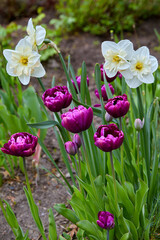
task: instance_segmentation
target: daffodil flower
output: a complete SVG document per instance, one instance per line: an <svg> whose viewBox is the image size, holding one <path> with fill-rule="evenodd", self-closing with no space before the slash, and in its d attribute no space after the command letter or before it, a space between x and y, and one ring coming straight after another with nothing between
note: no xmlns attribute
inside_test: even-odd
<svg viewBox="0 0 160 240"><path fill-rule="evenodd" d="M45 38L46 32L45 28L44 28L41 26L36 26L36 27L35 29L32 22L32 18L30 18L28 22L27 29L28 36L26 37L27 41L28 41L32 44L33 48L33 50L37 50L37 46L41 45L43 42Z"/></svg>
<svg viewBox="0 0 160 240"><path fill-rule="evenodd" d="M143 83L148 83L146 84L153 83L154 81L153 71L154 73L158 67L158 63L157 59L153 56L150 55L149 50L147 47L143 46L144 47L141 47L135 51L134 52L132 58L130 62L131 65L130 68L123 71L121 71L121 72L124 77L126 82L130 88L136 88L142 84Z"/></svg>
<svg viewBox="0 0 160 240"><path fill-rule="evenodd" d="M132 57L133 47L133 43L128 40L121 40L121 41L117 43L110 41L106 41L102 43L102 55L104 56L105 60L104 69L108 77L110 78L114 77L117 73L118 71L120 72L129 68L130 66L130 64L129 59L130 61Z"/></svg>
<svg viewBox="0 0 160 240"><path fill-rule="evenodd" d="M23 40L20 40L15 49L16 50L5 49L3 52L4 56L8 62L6 68L8 74L12 76L17 76L22 84L25 85L27 85L28 84L30 80L30 76L37 77L39 78L44 76L45 75L45 71L41 63L40 62L40 57L41 55L37 53L38 52L32 50L32 45L25 39L21 39Z"/></svg>

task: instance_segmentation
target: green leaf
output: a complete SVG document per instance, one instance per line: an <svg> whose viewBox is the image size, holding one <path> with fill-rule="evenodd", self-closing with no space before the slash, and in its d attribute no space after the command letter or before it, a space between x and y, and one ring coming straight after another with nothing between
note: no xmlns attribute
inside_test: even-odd
<svg viewBox="0 0 160 240"><path fill-rule="evenodd" d="M84 230L89 234L97 238L97 240L102 240L103 238L101 231L99 230L97 225L94 224L96 223L92 223L87 220L81 220L83 221L79 221L77 224L78 227Z"/></svg>
<svg viewBox="0 0 160 240"><path fill-rule="evenodd" d="M145 204L146 202L146 198L148 190L148 187L146 183L141 180L140 180L139 184L139 188L136 192L135 201L135 208L133 216L133 221L136 227L138 228L139 226L139 221L140 213L142 209L142 208Z"/></svg>
<svg viewBox="0 0 160 240"><path fill-rule="evenodd" d="M129 231L128 233L126 233L119 239L122 240L128 240L130 236L130 235Z"/></svg>
<svg viewBox="0 0 160 240"><path fill-rule="evenodd" d="M29 123L27 124L28 126L39 129L47 129L51 127L58 126L56 127L60 127L59 123L56 121L43 121L45 122L31 123L33 124Z"/></svg>
<svg viewBox="0 0 160 240"><path fill-rule="evenodd" d="M54 204L54 209L59 213L69 220L73 223L76 224L79 220L77 216L76 215L73 210L67 209L65 205L63 204L56 204L55 206Z"/></svg>
<svg viewBox="0 0 160 240"><path fill-rule="evenodd" d="M57 233L56 226L53 213L52 209L50 207L49 212L49 240L57 240Z"/></svg>

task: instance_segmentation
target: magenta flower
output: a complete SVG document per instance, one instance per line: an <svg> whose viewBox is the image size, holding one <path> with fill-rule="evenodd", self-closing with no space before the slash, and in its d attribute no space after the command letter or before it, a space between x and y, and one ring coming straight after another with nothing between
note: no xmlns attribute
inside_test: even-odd
<svg viewBox="0 0 160 240"><path fill-rule="evenodd" d="M70 109L68 112L61 115L62 123L61 121L62 126L68 130L69 131L73 133L78 133L83 131L89 128L92 122L93 118L93 111L91 107L87 109L84 106L80 105L79 106L74 108L75 109Z"/></svg>
<svg viewBox="0 0 160 240"><path fill-rule="evenodd" d="M95 145L103 151L106 152L110 152L115 149L119 148L123 142L124 136L123 132L120 130L118 128L115 124L112 123L108 125L101 125L97 130L94 135L94 139Z"/></svg>
<svg viewBox="0 0 160 240"><path fill-rule="evenodd" d="M81 76L76 76L76 79L78 86L80 92L81 79ZM71 80L76 91L76 93L78 93L74 82L71 78ZM87 84L89 87L89 77L87 76L86 82L87 80Z"/></svg>
<svg viewBox="0 0 160 240"><path fill-rule="evenodd" d="M1 151L7 154L15 156L28 157L32 155L35 151L35 150L37 143L38 140L37 137L25 132L19 132L21 133L17 133L13 134L7 144L6 142L3 147L2 146Z"/></svg>
<svg viewBox="0 0 160 240"><path fill-rule="evenodd" d="M106 90L105 85L102 85L101 88L102 97L105 102L106 100L107 102L108 98ZM108 85L112 93L113 94L114 94L114 90L113 86L109 83ZM95 91L96 98L97 97L99 100L100 98L99 93L97 88Z"/></svg>
<svg viewBox="0 0 160 240"><path fill-rule="evenodd" d="M54 112L58 112L64 108L68 107L70 104L72 100L72 96L69 92L67 87L65 86L56 86L52 88L45 91L42 96L42 101L43 99L44 104L50 111Z"/></svg>
<svg viewBox="0 0 160 240"><path fill-rule="evenodd" d="M76 143L74 142L69 141L65 143L65 148L67 153L71 155L75 155L77 153L78 147Z"/></svg>
<svg viewBox="0 0 160 240"><path fill-rule="evenodd" d="M121 96L117 96L111 99L108 99L108 100L105 106L105 110L112 116L115 118L121 117L125 115L128 112L130 104L127 98L127 96L128 95L124 94Z"/></svg>
<svg viewBox="0 0 160 240"><path fill-rule="evenodd" d="M114 77L110 78L106 75L106 72L105 75L107 82L109 82L109 83L115 80L118 75L118 71L117 73ZM100 65L101 77L101 81L104 81L103 72L105 71L103 67L103 64Z"/></svg>
<svg viewBox="0 0 160 240"><path fill-rule="evenodd" d="M81 144L81 139L79 135L77 134L78 133L74 134L73 138L73 142L75 142L76 143L78 148L80 148L82 143Z"/></svg>
<svg viewBox="0 0 160 240"><path fill-rule="evenodd" d="M97 223L101 228L110 230L110 229L114 228L115 225L113 213L112 215L110 212L104 211L100 211L98 214L98 218Z"/></svg>

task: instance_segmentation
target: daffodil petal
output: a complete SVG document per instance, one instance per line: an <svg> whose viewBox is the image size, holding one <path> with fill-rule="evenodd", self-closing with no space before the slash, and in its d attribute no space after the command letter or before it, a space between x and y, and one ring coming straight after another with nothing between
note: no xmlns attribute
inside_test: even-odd
<svg viewBox="0 0 160 240"><path fill-rule="evenodd" d="M141 47L135 51L136 55L139 55L141 57L139 58L144 57L149 58L149 53L150 55L149 50L146 46L143 46Z"/></svg>
<svg viewBox="0 0 160 240"><path fill-rule="evenodd" d="M24 75L24 74L20 76L18 76L18 77L20 81L23 85L25 85L29 84L30 80L30 74L28 77L28 75Z"/></svg>
<svg viewBox="0 0 160 240"><path fill-rule="evenodd" d="M142 83L143 82L139 81L137 77L135 77L131 79L125 79L125 80L127 84L130 88L135 88L139 87Z"/></svg>
<svg viewBox="0 0 160 240"><path fill-rule="evenodd" d="M144 75L142 79L141 77L141 82L148 84L153 83L154 82L154 78L153 74L146 74L148 75Z"/></svg>
<svg viewBox="0 0 160 240"><path fill-rule="evenodd" d="M39 26L37 26L36 29L36 43L39 47L40 43L41 45L43 41L44 41L46 33L46 31L43 27Z"/></svg>
<svg viewBox="0 0 160 240"><path fill-rule="evenodd" d="M3 49L3 54L6 59L8 62L11 61L12 54L16 52L14 50L6 49L4 51Z"/></svg>
<svg viewBox="0 0 160 240"><path fill-rule="evenodd" d="M133 50L133 45L131 41L127 40L121 40L118 44L118 48L121 49L126 52L126 57L124 57L128 60L130 60L132 58Z"/></svg>
<svg viewBox="0 0 160 240"><path fill-rule="evenodd" d="M133 74L131 70L130 69L130 68L127 69L123 71L120 71L120 72L123 76L125 79L132 79L133 78Z"/></svg>
<svg viewBox="0 0 160 240"><path fill-rule="evenodd" d="M31 75L31 76L36 77L43 77L45 74L46 73L44 68L43 67L41 63L39 66L40 67L35 67L32 72Z"/></svg>
<svg viewBox="0 0 160 240"><path fill-rule="evenodd" d="M6 68L7 73L11 76L17 76L17 75L14 71L14 67L13 69L9 63L7 63Z"/></svg>
<svg viewBox="0 0 160 240"><path fill-rule="evenodd" d="M28 35L31 35L35 33L35 30L32 22L32 18L30 18L28 22L27 29L27 30Z"/></svg>
<svg viewBox="0 0 160 240"><path fill-rule="evenodd" d="M156 71L158 67L158 63L157 59L153 56L150 56L151 66L152 73Z"/></svg>
<svg viewBox="0 0 160 240"><path fill-rule="evenodd" d="M102 42L101 48L102 52L102 55L105 56L106 52L107 51L111 49L115 51L117 51L117 44L114 42L109 41L106 41Z"/></svg>

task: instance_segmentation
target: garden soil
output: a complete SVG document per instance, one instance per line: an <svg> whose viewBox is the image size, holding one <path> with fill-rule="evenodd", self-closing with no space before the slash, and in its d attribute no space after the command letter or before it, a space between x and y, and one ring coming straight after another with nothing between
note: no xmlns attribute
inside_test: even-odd
<svg viewBox="0 0 160 240"><path fill-rule="evenodd" d="M45 167L60 179L60 177L53 165L44 153L42 151L40 161L40 179L36 186L36 170L32 163L32 158L27 158L27 170L29 177L32 191L34 199L39 209L39 214L42 220L47 235L48 232L48 209L53 207L55 203L63 203L69 206L68 201L71 197L64 186L57 181L53 176L41 168L41 166ZM101 52L101 42L107 40L111 40L109 33L102 37L94 36L87 33L77 33L63 39L60 45L60 49L65 60L69 54L71 57L71 62L76 73L81 66L83 61L85 61L87 68L87 74L90 79L90 85L89 87L93 106L97 101L94 96L95 84L93 76L95 63L103 64L103 58ZM23 189L25 185L25 178L21 171L18 168L13 179L9 176L7 172L1 169L3 176L3 184L0 188L0 197L9 202L18 220L18 221L24 232L29 228L29 237L33 240L38 240L42 239L33 220L30 212L25 194ZM152 55L156 57L160 60L159 52L155 51L155 47L159 44L154 32L155 29L160 32L160 18L152 18L140 24L133 33L124 33L124 39L130 39L134 44L135 49L141 46L148 46ZM46 89L51 87L51 82L54 75L56 82L57 85L66 85L66 78L59 59L56 55L43 64L46 70L46 76L42 79ZM53 129L49 127L45 140L45 144L61 170L70 182L70 177L61 158L60 153ZM0 240L11 240L15 239L13 234L2 213L0 208ZM67 227L71 224L54 210L53 209L58 233L59 235L64 231L69 231ZM35 79L31 79L31 83L39 94L42 94L41 90L38 85ZM23 22L27 23L28 19L21 19L19 23ZM72 229L74 226L71 226L71 231Z"/></svg>

